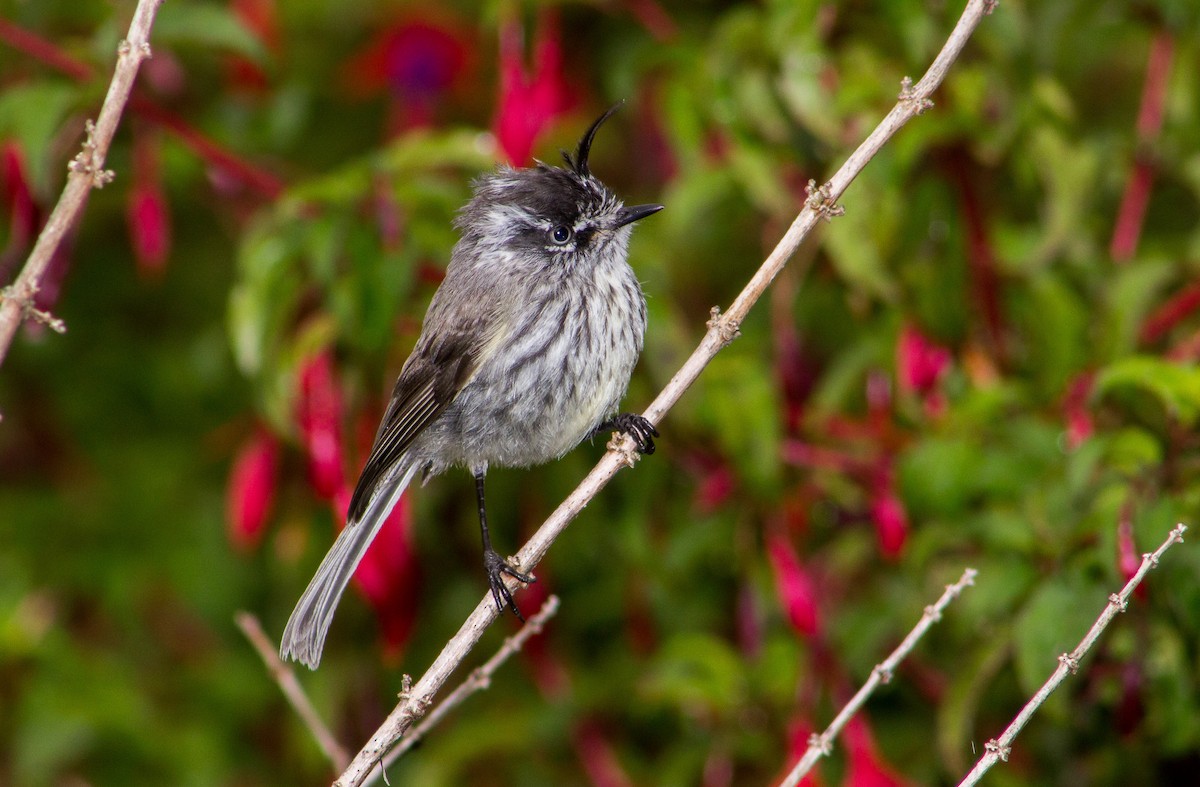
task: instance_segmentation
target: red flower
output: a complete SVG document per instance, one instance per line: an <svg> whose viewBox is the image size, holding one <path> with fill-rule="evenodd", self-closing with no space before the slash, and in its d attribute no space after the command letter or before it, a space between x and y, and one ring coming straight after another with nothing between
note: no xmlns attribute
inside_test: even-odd
<svg viewBox="0 0 1200 787"><path fill-rule="evenodd" d="M171 241L171 231L169 213L166 200L157 183L138 182L130 191L127 208L127 217L135 258L139 271L145 274L157 274L162 271L169 253Z"/></svg>
<svg viewBox="0 0 1200 787"><path fill-rule="evenodd" d="M847 787L905 787L908 783L885 763L878 752L869 727L861 717L855 717L848 724L845 730L849 762L843 785Z"/></svg>
<svg viewBox="0 0 1200 787"><path fill-rule="evenodd" d="M784 774L790 773L803 757L809 748L811 738L815 734L812 726L804 717L797 717L790 720L787 726L788 757ZM819 787L820 783L818 770L814 768L799 783L800 787ZM777 781L781 781L785 777L781 776Z"/></svg>
<svg viewBox="0 0 1200 787"><path fill-rule="evenodd" d="M791 624L801 635L810 636L819 633L820 623L817 601L816 585L800 561L788 539L783 534L774 534L767 537L768 557L775 573L777 594Z"/></svg>
<svg viewBox="0 0 1200 787"><path fill-rule="evenodd" d="M897 556L902 552L908 529L908 523L906 511L902 502L894 492L888 491L873 499L871 506L871 515L876 528L879 544L884 556L891 558Z"/></svg>
<svg viewBox="0 0 1200 787"><path fill-rule="evenodd" d="M25 249L36 233L38 221L36 206L33 200L25 170L22 152L16 143L11 142L4 145L0 159L0 196L10 215L10 249Z"/></svg>
<svg viewBox="0 0 1200 787"><path fill-rule="evenodd" d="M257 36L267 50L278 51L280 39L279 28L274 0L231 0L231 11L246 28ZM261 91L267 87L268 79L267 75L258 64L244 57L236 56L230 59L229 70L230 79L236 87L252 92Z"/></svg>
<svg viewBox="0 0 1200 787"><path fill-rule="evenodd" d="M729 466L721 460L718 460L704 470L695 491L693 498L693 503L699 511L705 514L709 514L717 510L730 498L736 487L736 480L734 474Z"/></svg>
<svg viewBox="0 0 1200 787"><path fill-rule="evenodd" d="M1094 423L1088 404L1094 378L1091 372L1077 375L1068 386L1063 405L1066 424L1066 443L1070 450L1076 449L1094 433Z"/></svg>
<svg viewBox="0 0 1200 787"><path fill-rule="evenodd" d="M316 494L330 500L344 484L343 456L340 429L342 410L341 392L335 377L331 355L326 351L310 358L300 369L298 382L299 392L296 415L308 459L310 481Z"/></svg>
<svg viewBox="0 0 1200 787"><path fill-rule="evenodd" d="M596 787L628 787L634 783L623 769L613 745L601 725L593 718L588 717L576 722L573 726L571 737L576 754L588 777L590 783Z"/></svg>
<svg viewBox="0 0 1200 787"><path fill-rule="evenodd" d="M1117 561L1119 570L1126 581L1132 578L1138 571L1142 562L1142 558L1136 547L1133 531L1133 506L1132 501L1128 501L1123 505L1119 518L1117 532ZM1145 583L1138 586L1134 593L1144 598Z"/></svg>
<svg viewBox="0 0 1200 787"><path fill-rule="evenodd" d="M162 271L170 251L171 241L171 225L168 204L160 182L158 159L158 137L152 134L140 133L135 136L133 169L134 181L128 196L127 209L127 221L138 270L142 275L159 275Z"/></svg>
<svg viewBox="0 0 1200 787"><path fill-rule="evenodd" d="M385 29L347 66L351 90L361 93L374 92L386 88L394 99L395 126L406 128L427 126L433 123L435 106L467 72L470 49L467 33L455 26L423 18L397 23Z"/></svg>
<svg viewBox="0 0 1200 787"><path fill-rule="evenodd" d="M510 163L519 166L527 164L538 138L567 109L567 92L563 75L563 55L558 15L550 9L540 11L534 44L532 75L527 74L522 55L523 30L518 22L511 19L502 25L500 33L500 92L498 112L494 122L494 131L498 144Z"/></svg>
<svg viewBox="0 0 1200 787"><path fill-rule="evenodd" d="M910 324L906 324L902 330L897 344L896 361L898 381L901 391L919 396L923 401L928 415L937 416L944 410L945 402L939 384L951 361L951 354L947 349L931 341Z"/></svg>
<svg viewBox="0 0 1200 787"><path fill-rule="evenodd" d="M228 538L235 547L247 551L254 549L260 542L272 507L277 484L279 460L279 448L274 436L261 429L241 447L232 466L227 487L226 516Z"/></svg>

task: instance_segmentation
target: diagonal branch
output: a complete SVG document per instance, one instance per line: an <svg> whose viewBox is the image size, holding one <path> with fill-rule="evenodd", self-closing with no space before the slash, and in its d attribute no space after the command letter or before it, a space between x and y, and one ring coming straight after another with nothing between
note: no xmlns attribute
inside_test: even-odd
<svg viewBox="0 0 1200 787"><path fill-rule="evenodd" d="M963 14L934 63L915 86L906 78L896 105L829 181L820 187L810 182L809 196L800 214L724 315L714 307L706 334L697 348L645 412L645 417L657 425L717 353L737 336L740 322L821 218L830 219L842 212L836 201L874 155L905 123L931 105L929 97L941 82L982 18L995 6L995 0L968 0ZM401 700L334 785L358 787L388 750L426 710L433 697L498 614L490 595L485 596L424 674ZM554 511L516 556L518 565L527 571L535 567L569 523L623 466L632 465L637 458L631 438L621 437L609 444L610 449L570 496ZM515 590L515 580L509 580Z"/></svg>
<svg viewBox="0 0 1200 787"><path fill-rule="evenodd" d="M985 753L958 785L961 787L978 784L983 775L998 761L1008 761L1012 745L1020 731L1056 688L1065 681L1068 675L1076 673L1081 661L1116 615L1126 610L1129 598L1148 572L1157 566L1163 554L1175 543L1182 543L1187 526L1178 524L1154 553L1145 553L1137 571L1120 592L1109 595L1109 602L1091 628L1073 651L1059 655L1056 669L1000 736L985 743Z"/></svg>
<svg viewBox="0 0 1200 787"><path fill-rule="evenodd" d="M345 768L349 761L349 755L322 720L301 686L292 668L278 657L278 648L266 634L257 618L248 612L240 612L235 615L235 622L253 646L290 704L335 768Z"/></svg>
<svg viewBox="0 0 1200 787"><path fill-rule="evenodd" d="M149 36L156 12L162 0L139 0L127 35L118 48L118 56L112 81L96 122L87 122L88 132L82 150L68 165L69 174L63 193L49 218L17 280L0 294L0 365L2 365L17 331L25 318L33 316L48 322L54 319L36 312L33 305L40 281L55 252L82 212L91 189L103 187L114 175L103 168L105 158L132 89L140 64L151 55Z"/></svg>
<svg viewBox="0 0 1200 787"><path fill-rule="evenodd" d="M462 703L473 694L489 687L492 676L510 657L520 651L528 639L540 633L547 621L557 613L561 601L555 594L546 599L538 613L531 617L516 634L505 639L504 644L488 661L471 672L467 679L442 700L418 725L409 732L395 748L391 750L381 764L381 769L373 772L377 775L384 775L388 767L408 751L418 745L433 727L437 725L448 713Z"/></svg>
<svg viewBox="0 0 1200 787"><path fill-rule="evenodd" d="M163 127L206 163L223 171L268 199L275 199L284 191L284 183L278 177L225 149L183 119L164 108L139 90L135 89L129 101L130 110L142 117ZM6 20L0 19L0 42L13 48L79 82L89 81L94 75L91 65L74 57L51 42Z"/></svg>
<svg viewBox="0 0 1200 787"><path fill-rule="evenodd" d="M868 679L854 696L842 709L824 732L819 735L813 735L803 756L782 782L782 787L795 787L800 781L816 764L822 756L827 756L831 753L833 741L879 685L890 682L895 669L932 625L940 620L942 612L967 587L973 585L977 573L975 569L967 568L958 582L947 586L939 600L925 609L923 616L905 638L884 661L876 666Z"/></svg>

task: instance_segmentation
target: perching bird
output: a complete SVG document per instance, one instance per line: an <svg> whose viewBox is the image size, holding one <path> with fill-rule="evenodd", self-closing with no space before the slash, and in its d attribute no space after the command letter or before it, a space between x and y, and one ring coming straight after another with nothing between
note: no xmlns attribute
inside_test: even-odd
<svg viewBox="0 0 1200 787"><path fill-rule="evenodd" d="M503 579L504 573L526 583L535 579L507 562L491 547L484 504L484 477L489 466L530 466L558 458L592 434L609 429L627 432L643 453L652 453L657 430L639 414L615 414L643 345L647 309L639 282L626 260L632 223L662 209L661 205L626 206L589 171L588 156L597 129L622 105L617 104L598 118L584 134L573 157L564 152L565 168L543 164L521 169L504 166L474 182L474 195L455 221L460 233L443 281L433 297L415 347L399 375L371 451L351 499L346 524L294 609L284 632L280 654L316 668L338 601L369 544L416 473L424 479L461 464L474 474L488 583L498 608L520 614Z"/></svg>

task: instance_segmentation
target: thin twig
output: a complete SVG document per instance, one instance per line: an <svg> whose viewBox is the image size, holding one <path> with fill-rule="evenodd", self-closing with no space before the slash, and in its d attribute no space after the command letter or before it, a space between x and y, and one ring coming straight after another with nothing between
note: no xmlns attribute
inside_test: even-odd
<svg viewBox="0 0 1200 787"><path fill-rule="evenodd" d="M430 730L474 693L488 688L493 675L511 656L520 651L528 639L541 632L546 622L557 613L561 601L555 594L546 599L538 613L528 619L522 628L513 636L506 638L501 648L485 663L471 672L465 681L457 687L393 748L384 759L380 768L373 771L365 784L373 784L396 760L423 740Z"/></svg>
<svg viewBox="0 0 1200 787"><path fill-rule="evenodd" d="M909 120L930 106L929 97L941 82L983 16L993 8L996 0L968 0L965 11L933 64L916 86L905 80L896 106L824 186L810 188L810 195L798 217L724 315L715 306L705 336L694 352L643 415L656 425L722 348L738 335L738 325L818 221L840 215L837 199L885 142ZM498 615L490 594L485 596L428 669L377 730L335 784L343 787L360 786L368 773L422 713L441 686ZM535 567L567 525L633 456L631 439L625 436L621 450L609 450L588 475L543 524L517 555L517 564L526 572ZM516 580L508 579L511 589L517 589Z"/></svg>
<svg viewBox="0 0 1200 787"><path fill-rule="evenodd" d="M1126 610L1129 598L1147 573L1157 565L1161 557L1173 544L1182 542L1186 526L1179 523L1155 552L1144 554L1138 570L1120 592L1109 596L1109 602L1091 628L1073 652L1059 655L1059 665L1030 701L1026 704L1000 736L985 743L983 755L969 774L959 783L959 787L977 784L984 774L998 761L1007 761L1012 745L1020 731L1038 709L1066 678L1068 674L1076 674L1082 659L1090 650L1104 630L1117 614Z"/></svg>
<svg viewBox="0 0 1200 787"><path fill-rule="evenodd" d="M216 143L182 118L168 111L135 87L129 101L129 110L141 117L159 125L175 136L181 144L190 149L205 163L227 174L248 188L271 200L276 199L284 191L285 183L271 173L234 154ZM0 19L0 41L71 78L78 82L89 82L94 76L92 67L87 63L72 56L54 43L8 21Z"/></svg>
<svg viewBox="0 0 1200 787"><path fill-rule="evenodd" d="M913 649L920 639L933 624L939 621L944 610L967 587L973 585L977 572L972 568L967 568L958 582L948 586L935 604L926 608L922 617L897 648L881 663L874 668L869 678L854 696L842 709L826 730L819 735L812 735L807 749L800 760L783 781L781 787L795 787L823 756L828 756L832 750L833 742L853 716L863 705L877 687L890 682L898 665Z"/></svg>
<svg viewBox="0 0 1200 787"><path fill-rule="evenodd" d="M291 667L279 659L277 646L266 634L257 618L252 614L242 611L235 614L235 622L253 646L284 695L337 771L345 768L350 759L348 752L336 739L323 721L300 685Z"/></svg>
<svg viewBox="0 0 1200 787"><path fill-rule="evenodd" d="M49 315L41 316L33 313L33 300L42 276L67 233L81 214L91 189L101 187L112 179L113 173L104 169L105 158L132 89L140 64L151 55L149 37L155 14L162 0L139 0L126 38L120 43L112 81L96 122L87 124L87 135L81 151L68 165L69 174L63 191L17 280L4 290L0 305L0 366L4 360L18 329L26 317L33 316L43 320L53 320Z"/></svg>

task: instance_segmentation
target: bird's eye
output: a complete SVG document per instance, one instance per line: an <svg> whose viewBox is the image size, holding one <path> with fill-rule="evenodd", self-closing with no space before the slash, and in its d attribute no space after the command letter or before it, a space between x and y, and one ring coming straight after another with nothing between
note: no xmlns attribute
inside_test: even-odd
<svg viewBox="0 0 1200 787"><path fill-rule="evenodd" d="M558 245L564 245L570 241L574 234L571 228L564 225L560 225L553 228L550 234L551 241Z"/></svg>

